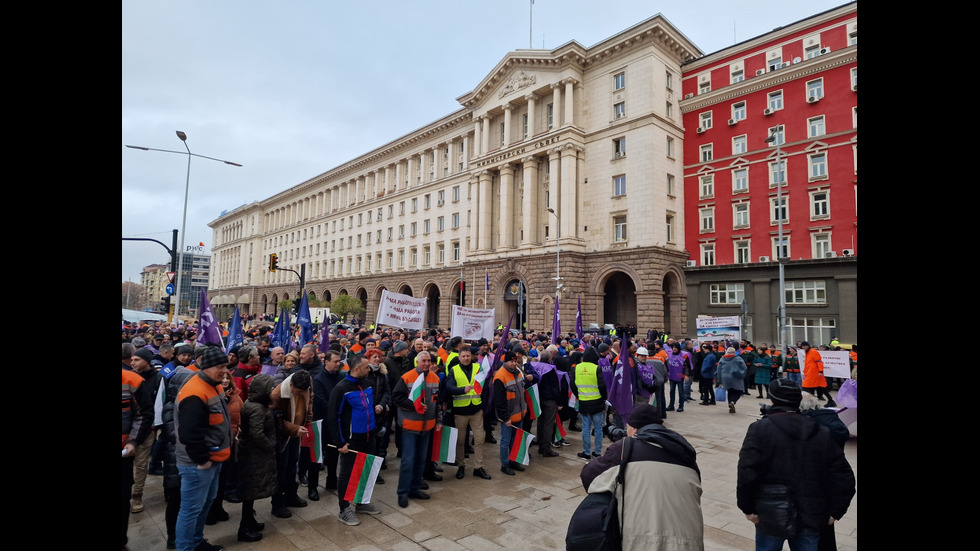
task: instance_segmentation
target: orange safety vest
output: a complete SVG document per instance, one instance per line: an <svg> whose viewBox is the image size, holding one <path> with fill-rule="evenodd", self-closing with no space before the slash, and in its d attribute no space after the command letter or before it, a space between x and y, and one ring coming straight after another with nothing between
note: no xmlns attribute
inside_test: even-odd
<svg viewBox="0 0 980 551"><path fill-rule="evenodd" d="M505 388L508 406L508 410L510 414L509 420L513 423L520 423L522 420L527 409L527 405L524 399L523 392L523 379L519 378L502 366L495 372L494 381L501 381Z"/></svg>
<svg viewBox="0 0 980 551"><path fill-rule="evenodd" d="M436 401L439 385L439 378L437 374L430 371L425 374L426 399L425 403L427 407L425 413L420 414L414 408L406 409L398 407L398 419L402 429L417 432L424 432L434 428L437 409ZM417 369L411 369L402 375L402 379L410 391L418 377L422 375Z"/></svg>
<svg viewBox="0 0 980 551"><path fill-rule="evenodd" d="M141 420L139 416L140 412L139 405L135 399L135 393L144 380L140 375L132 371L122 369L122 447L125 447L131 435L139 432Z"/></svg>
<svg viewBox="0 0 980 551"><path fill-rule="evenodd" d="M213 386L198 375L190 378L181 389L176 399L175 409L179 411L181 401L191 396L195 396L202 400L207 406L208 412L208 429L205 435L205 441L210 447L210 457L211 461L220 463L228 460L231 454L231 432L230 415L223 397L223 386ZM175 411L174 417L179 418Z"/></svg>

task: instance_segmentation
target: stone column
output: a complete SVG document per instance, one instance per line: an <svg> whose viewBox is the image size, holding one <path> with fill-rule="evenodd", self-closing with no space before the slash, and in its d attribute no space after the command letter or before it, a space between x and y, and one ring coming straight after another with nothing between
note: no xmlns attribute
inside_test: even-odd
<svg viewBox="0 0 980 551"><path fill-rule="evenodd" d="M417 164L416 156L413 155L408 157L407 162L407 177L406 181L408 187L413 187L415 184L415 176Z"/></svg>
<svg viewBox="0 0 980 551"><path fill-rule="evenodd" d="M564 111L564 126L574 126L574 102L573 93L574 87L577 82L575 79L568 78L563 81L565 86Z"/></svg>
<svg viewBox="0 0 980 551"><path fill-rule="evenodd" d="M501 206L500 217L500 237L499 248L513 248L514 244L513 234L514 204L515 191L514 188L514 167L510 164L505 164L500 169L500 202Z"/></svg>
<svg viewBox="0 0 980 551"><path fill-rule="evenodd" d="M429 167L428 158L428 150L423 150L420 156L420 179L419 184L424 183L428 181L427 176Z"/></svg>
<svg viewBox="0 0 980 551"><path fill-rule="evenodd" d="M573 145L559 146L561 158L560 196L561 230L561 236L569 238L577 238L577 165L578 147Z"/></svg>
<svg viewBox="0 0 980 551"><path fill-rule="evenodd" d="M482 251L489 251L491 247L491 227L492 205L491 179L489 170L484 170L479 173L479 199L476 210L478 218L478 249Z"/></svg>
<svg viewBox="0 0 980 551"><path fill-rule="evenodd" d="M463 170L465 171L469 169L468 161L470 154L470 144L469 135L467 134L463 136L462 147L463 148L462 155L462 162Z"/></svg>
<svg viewBox="0 0 980 551"><path fill-rule="evenodd" d="M397 161L394 166L395 176L394 175L395 181L392 187L393 190L405 189L403 182L405 173L402 167L402 161Z"/></svg>
<svg viewBox="0 0 980 551"><path fill-rule="evenodd" d="M529 94L525 96L528 106L527 112L528 122L528 138L533 137L536 133L535 116L536 118L536 101L539 97L535 94Z"/></svg>
<svg viewBox="0 0 980 551"><path fill-rule="evenodd" d="M483 150L481 149L482 137L482 130L483 122L482 117L477 117L474 123L474 157L478 157L483 154Z"/></svg>
<svg viewBox="0 0 980 551"><path fill-rule="evenodd" d="M523 236L521 245L525 246L538 243L537 234L538 208L538 188L537 184L538 180L538 159L533 156L529 156L522 159L523 169L523 219L522 224Z"/></svg>
<svg viewBox="0 0 980 551"><path fill-rule="evenodd" d="M513 106L509 103L508 103L503 106L504 110L504 128L502 144L501 148L507 148L510 144L512 126L511 122Z"/></svg>
<svg viewBox="0 0 980 551"><path fill-rule="evenodd" d="M489 151L489 135L490 115L483 115L481 118L482 123L481 140L481 155L486 155Z"/></svg>
<svg viewBox="0 0 980 551"><path fill-rule="evenodd" d="M394 166L390 164L385 167L385 180L384 184L386 193L389 193L395 191L395 188L393 184Z"/></svg>
<svg viewBox="0 0 980 551"><path fill-rule="evenodd" d="M559 82L551 85L553 92L553 111L552 109L553 123L552 128L558 128L562 125L560 124L561 110L561 86Z"/></svg>

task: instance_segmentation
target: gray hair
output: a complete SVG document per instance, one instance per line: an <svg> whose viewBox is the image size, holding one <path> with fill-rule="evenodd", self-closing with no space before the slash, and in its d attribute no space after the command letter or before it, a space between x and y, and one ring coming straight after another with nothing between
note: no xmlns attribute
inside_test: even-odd
<svg viewBox="0 0 980 551"><path fill-rule="evenodd" d="M122 359L124 360L128 359L132 357L135 351L135 347L132 343L128 342L124 342L122 345Z"/></svg>
<svg viewBox="0 0 980 551"><path fill-rule="evenodd" d="M259 353L258 352L257 347L250 345L239 347L237 352L237 356L239 360L242 364L247 364L252 356L258 357Z"/></svg>
<svg viewBox="0 0 980 551"><path fill-rule="evenodd" d="M820 402L816 396L808 392L802 392L802 397L799 409L800 412L813 411L817 410L821 408Z"/></svg>

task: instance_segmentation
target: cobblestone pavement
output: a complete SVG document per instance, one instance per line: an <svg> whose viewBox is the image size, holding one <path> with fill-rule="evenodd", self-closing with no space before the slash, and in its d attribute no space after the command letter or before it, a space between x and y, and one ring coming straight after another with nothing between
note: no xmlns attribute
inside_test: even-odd
<svg viewBox="0 0 980 551"><path fill-rule="evenodd" d="M396 490L399 462L391 445L388 470L380 471L388 483L375 487L373 503L383 511L379 516L359 515L362 524L351 527L339 521L336 493L319 488L321 499L304 508L291 508L293 517L285 520L272 516L269 498L256 502L257 519L266 524L263 540L255 543L238 543L237 530L241 512L240 504L224 503L232 519L205 528L205 538L228 549L247 551L344 550L361 551L392 550L396 551L427 550L434 551L519 549L529 551L564 549L564 538L570 516L585 494L579 476L585 461L574 456L582 450L580 433L569 431L567 439L572 445L559 449L560 457L546 458L534 452L527 470L508 477L499 471L498 445L484 444L484 464L494 479L487 481L473 477L469 468L463 481L455 479L456 468L445 464L444 481L430 483L431 501L411 500L407 509L397 507ZM704 406L689 401L684 412L669 412L665 425L686 437L696 449L703 489L704 542L706 551L754 550L754 527L736 507L735 490L738 453L748 425L759 417L758 403L764 401L751 396L743 396L734 415L724 405ZM144 493L145 511L130 516L129 545L130 551L165 550L166 534L161 476L149 476ZM857 495L846 516L835 524L839 551L857 550ZM848 460L857 475L857 438L853 436L844 449ZM300 496L306 499L306 487L300 487Z"/></svg>

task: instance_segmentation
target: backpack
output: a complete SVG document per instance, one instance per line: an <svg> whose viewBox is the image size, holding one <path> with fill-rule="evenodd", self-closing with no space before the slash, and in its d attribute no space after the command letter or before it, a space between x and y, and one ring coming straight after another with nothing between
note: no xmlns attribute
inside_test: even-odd
<svg viewBox="0 0 980 551"><path fill-rule="evenodd" d="M622 538L619 519L619 502L614 492L589 493L576 509L569 522L566 538L566 551L609 551L620 550L622 546ZM625 466L629 460L633 438L624 438L624 456L621 462L616 480L618 485L622 485L625 497Z"/></svg>

